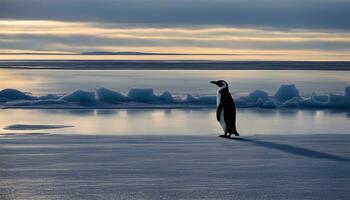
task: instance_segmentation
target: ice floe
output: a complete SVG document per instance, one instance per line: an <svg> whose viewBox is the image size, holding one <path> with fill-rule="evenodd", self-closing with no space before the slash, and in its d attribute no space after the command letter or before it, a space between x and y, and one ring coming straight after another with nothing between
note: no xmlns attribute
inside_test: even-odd
<svg viewBox="0 0 350 200"><path fill-rule="evenodd" d="M156 95L153 88L132 88L125 94L105 88L100 88L95 91L91 91L77 90L71 93L62 95L53 94L49 94L42 96L34 96L29 93L24 92L14 89L5 89L0 91L0 108L78 108L82 107L93 108L121 108L144 107L184 107L216 107L216 95L195 95L191 94L183 95L178 94L174 95L168 91ZM235 102L237 107L251 107L274 108L350 108L350 86L345 88L344 94L339 94L317 95L315 92L310 95L301 96L299 90L294 84L289 85L281 85L274 95L270 95L266 92L258 89L246 95L238 96L234 95Z"/></svg>

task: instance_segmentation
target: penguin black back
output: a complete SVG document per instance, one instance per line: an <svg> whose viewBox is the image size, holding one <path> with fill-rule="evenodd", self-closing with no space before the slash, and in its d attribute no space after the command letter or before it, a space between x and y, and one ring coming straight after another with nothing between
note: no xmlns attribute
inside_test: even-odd
<svg viewBox="0 0 350 200"><path fill-rule="evenodd" d="M224 114L224 118L226 125L226 129L228 133L238 135L238 133L236 129L236 110L234 101L227 87L219 91L221 94L221 102L220 102L223 106Z"/></svg>

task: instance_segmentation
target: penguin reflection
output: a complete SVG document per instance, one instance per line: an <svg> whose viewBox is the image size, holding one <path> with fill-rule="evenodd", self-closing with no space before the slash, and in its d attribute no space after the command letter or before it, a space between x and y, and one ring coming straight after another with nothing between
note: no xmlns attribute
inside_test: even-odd
<svg viewBox="0 0 350 200"><path fill-rule="evenodd" d="M209 82L212 83L218 86L219 88L217 91L217 107L216 116L217 120L220 124L225 134L224 137L229 137L233 134L237 136L239 136L239 134L236 129L236 110L234 102L232 97L229 91L227 82L226 82L222 80L217 80L219 81L213 81Z"/></svg>

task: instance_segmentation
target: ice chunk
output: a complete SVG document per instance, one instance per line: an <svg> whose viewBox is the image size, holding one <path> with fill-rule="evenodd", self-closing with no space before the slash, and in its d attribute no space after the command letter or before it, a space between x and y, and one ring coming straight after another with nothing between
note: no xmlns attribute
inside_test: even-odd
<svg viewBox="0 0 350 200"><path fill-rule="evenodd" d="M98 100L104 102L115 103L125 101L129 99L129 98L118 92L104 88L99 88L96 92Z"/></svg>
<svg viewBox="0 0 350 200"><path fill-rule="evenodd" d="M154 90L152 89L135 88L131 88L128 93L128 97L129 97L133 100L139 102L145 102L149 103L154 102L158 100L156 95L154 94Z"/></svg>
<svg viewBox="0 0 350 200"><path fill-rule="evenodd" d="M172 95L169 91L167 91L163 92L159 97L159 100L163 102L170 103L172 103L174 101Z"/></svg>
<svg viewBox="0 0 350 200"><path fill-rule="evenodd" d="M314 93L312 93L311 98L313 101L322 102L328 102L329 100L329 96L325 95L317 95Z"/></svg>
<svg viewBox="0 0 350 200"><path fill-rule="evenodd" d="M42 96L38 97L38 99L43 100L51 100L58 99L62 97L62 95L50 94L49 94Z"/></svg>
<svg viewBox="0 0 350 200"><path fill-rule="evenodd" d="M329 97L328 106L331 107L342 107L342 108L346 107L350 107L350 97L341 95L330 94Z"/></svg>
<svg viewBox="0 0 350 200"><path fill-rule="evenodd" d="M345 89L345 95L348 97L350 97L350 86L347 86Z"/></svg>
<svg viewBox="0 0 350 200"><path fill-rule="evenodd" d="M256 103L255 102L251 102L247 101L247 96L241 96L239 97L235 97L234 100L236 106L239 107L255 107Z"/></svg>
<svg viewBox="0 0 350 200"><path fill-rule="evenodd" d="M318 101L316 99L310 98L306 98L308 99L304 99L302 102L302 106L309 108L320 108L325 107L327 103Z"/></svg>
<svg viewBox="0 0 350 200"><path fill-rule="evenodd" d="M0 97L0 103L5 102L6 102L8 101L9 100L3 97Z"/></svg>
<svg viewBox="0 0 350 200"><path fill-rule="evenodd" d="M268 99L268 93L264 92L266 91L258 90L253 91L255 92L250 93L247 97L247 101L252 102L257 102L260 98L260 101L263 101Z"/></svg>
<svg viewBox="0 0 350 200"><path fill-rule="evenodd" d="M0 91L0 98L10 100L32 100L37 99L37 98L30 95L25 94L25 93L15 89L8 88Z"/></svg>
<svg viewBox="0 0 350 200"><path fill-rule="evenodd" d="M200 104L204 104L215 105L216 103L216 96L212 96L208 95L209 96L202 96L197 99Z"/></svg>
<svg viewBox="0 0 350 200"><path fill-rule="evenodd" d="M171 103L173 102L173 98L170 92L167 91L162 94L159 96L155 95L153 89L134 88L133 88L129 90L128 95L129 98L136 102L153 103Z"/></svg>
<svg viewBox="0 0 350 200"><path fill-rule="evenodd" d="M91 104L95 104L96 103L95 94L94 92L90 92L81 90L78 90L70 94L64 96L60 99L69 102L73 102L85 105Z"/></svg>
<svg viewBox="0 0 350 200"><path fill-rule="evenodd" d="M275 102L271 100L268 100L264 102L261 107L264 108L276 108L277 106Z"/></svg>
<svg viewBox="0 0 350 200"><path fill-rule="evenodd" d="M189 94L187 94L186 101L185 99L184 103L199 104L212 105L216 105L216 96L201 96L196 98Z"/></svg>
<svg viewBox="0 0 350 200"><path fill-rule="evenodd" d="M256 106L263 107L265 102L268 101L269 101L268 93L264 91L260 90L256 90L252 92L245 98L241 98L241 100L245 100L246 101L245 104L247 106ZM242 101L241 104L243 105ZM239 103L238 105L240 105Z"/></svg>
<svg viewBox="0 0 350 200"><path fill-rule="evenodd" d="M261 107L265 102L271 100L269 98L265 99L266 98L260 98L256 101L255 105Z"/></svg>
<svg viewBox="0 0 350 200"><path fill-rule="evenodd" d="M52 105L53 108L56 105L65 104L66 102L67 101L57 100L53 100L49 99L47 100L38 100L14 101L7 102L5 105L7 106L14 107L18 106L21 107L29 107L34 106L39 107L43 106Z"/></svg>
<svg viewBox="0 0 350 200"><path fill-rule="evenodd" d="M286 101L281 105L284 107L293 108L297 108L301 106L303 103L303 99L299 97L295 97Z"/></svg>
<svg viewBox="0 0 350 200"><path fill-rule="evenodd" d="M289 85L281 85L277 92L276 91L275 98L278 100L282 102L284 102L295 97L300 97L299 92L295 85L293 84Z"/></svg>
<svg viewBox="0 0 350 200"><path fill-rule="evenodd" d="M187 94L187 95L184 102L189 103L193 103L197 102L197 99L190 94Z"/></svg>

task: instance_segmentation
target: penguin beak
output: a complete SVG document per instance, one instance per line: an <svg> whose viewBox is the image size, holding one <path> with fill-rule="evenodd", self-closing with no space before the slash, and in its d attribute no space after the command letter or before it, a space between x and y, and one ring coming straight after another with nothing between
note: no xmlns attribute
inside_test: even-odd
<svg viewBox="0 0 350 200"><path fill-rule="evenodd" d="M218 85L218 82L216 81L210 81L210 83L217 85Z"/></svg>

